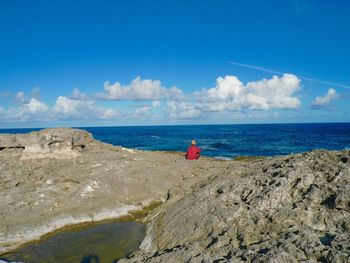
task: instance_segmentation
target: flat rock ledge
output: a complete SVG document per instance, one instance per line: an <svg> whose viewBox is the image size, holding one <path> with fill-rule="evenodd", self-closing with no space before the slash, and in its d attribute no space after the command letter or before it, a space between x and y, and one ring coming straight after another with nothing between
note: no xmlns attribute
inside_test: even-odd
<svg viewBox="0 0 350 263"><path fill-rule="evenodd" d="M219 171L207 179L197 184L194 190L175 202L168 201L156 209L149 215L150 221L147 225L147 234L140 246L140 250L132 253L119 263L142 262L154 263L159 262L300 262L306 263L321 262L337 262L346 263L350 262L350 174L349 151L333 151L317 150L311 152L273 158L241 162L233 161L225 171Z"/></svg>
<svg viewBox="0 0 350 263"><path fill-rule="evenodd" d="M137 213L156 203L166 202L172 195L172 200L180 199L188 193L192 192L194 185L217 173L226 170L229 162L210 159L204 159L194 162L185 161L183 154L175 153L151 152L132 150L103 143L94 139L90 133L82 130L66 128L54 128L23 134L0 134L0 254L10 251L24 243L38 239L43 235L69 225L117 218L127 216L131 218Z"/></svg>

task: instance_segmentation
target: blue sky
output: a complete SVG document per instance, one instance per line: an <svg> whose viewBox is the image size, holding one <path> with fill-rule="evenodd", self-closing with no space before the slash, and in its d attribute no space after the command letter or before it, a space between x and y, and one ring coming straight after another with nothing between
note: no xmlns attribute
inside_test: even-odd
<svg viewBox="0 0 350 263"><path fill-rule="evenodd" d="M0 0L0 127L30 127L171 124L317 122L350 121L350 3L346 1L301 1L140 1L50 1Z"/></svg>

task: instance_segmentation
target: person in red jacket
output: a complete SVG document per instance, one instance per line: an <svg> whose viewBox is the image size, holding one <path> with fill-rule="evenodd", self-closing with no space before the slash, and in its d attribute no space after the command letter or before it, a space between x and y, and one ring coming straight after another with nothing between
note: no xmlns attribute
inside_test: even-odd
<svg viewBox="0 0 350 263"><path fill-rule="evenodd" d="M197 147L196 144L195 139L194 141L193 139L191 144L188 148L186 154L186 156L185 156L187 160L195 160L199 159L201 151L201 148Z"/></svg>

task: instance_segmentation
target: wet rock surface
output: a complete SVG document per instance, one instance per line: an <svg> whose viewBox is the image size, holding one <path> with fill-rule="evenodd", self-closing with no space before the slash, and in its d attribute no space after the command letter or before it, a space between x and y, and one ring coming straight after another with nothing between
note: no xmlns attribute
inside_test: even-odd
<svg viewBox="0 0 350 263"><path fill-rule="evenodd" d="M178 153L145 152L132 150L121 147L117 147L94 140L90 133L81 130L64 128L57 128L22 134L0 135L0 254L13 249L19 245L65 226L85 222L90 222L125 216L133 217L138 212L155 203L163 202L173 195L173 201L193 191L192 187L197 183L214 174L226 169L230 163L211 159L204 159L194 162L185 161L183 155Z"/></svg>
<svg viewBox="0 0 350 263"><path fill-rule="evenodd" d="M147 234L138 250L119 262L306 262L350 262L350 174L349 151L332 152L323 150L311 152L281 157L247 161L232 161L225 171L221 171L197 184L193 192L173 202L171 198L150 215L147 227Z"/></svg>

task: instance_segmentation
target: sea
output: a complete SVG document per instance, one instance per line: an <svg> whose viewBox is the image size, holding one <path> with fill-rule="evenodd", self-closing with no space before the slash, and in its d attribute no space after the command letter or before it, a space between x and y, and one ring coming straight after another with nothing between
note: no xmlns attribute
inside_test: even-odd
<svg viewBox="0 0 350 263"><path fill-rule="evenodd" d="M318 149L339 150L350 150L350 123L304 123L300 124L245 124L223 125L187 125L165 126L137 126L115 127L76 127L92 133L95 139L111 144L134 149L156 151L173 151L184 152L192 140L196 140L197 144L202 150L202 155L205 156L226 159L230 159L240 156L276 156L302 152ZM0 133L24 133L39 130L40 129L0 129Z"/></svg>

